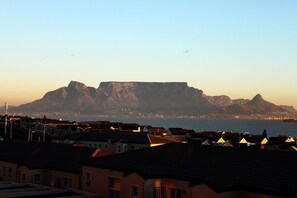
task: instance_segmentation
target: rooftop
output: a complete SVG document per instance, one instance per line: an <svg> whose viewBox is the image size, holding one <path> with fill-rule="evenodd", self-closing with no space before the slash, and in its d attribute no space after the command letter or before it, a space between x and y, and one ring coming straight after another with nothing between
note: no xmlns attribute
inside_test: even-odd
<svg viewBox="0 0 297 198"><path fill-rule="evenodd" d="M8 182L0 182L0 197L2 198L15 197L67 197L72 198L70 197L83 198L89 198L98 197L93 194L74 190L70 189L55 189L55 188L32 184L24 184Z"/></svg>
<svg viewBox="0 0 297 198"><path fill-rule="evenodd" d="M247 148L216 147L202 146L195 144L180 144L172 143L161 146L150 148L89 160L84 164L86 165L109 169L124 171L126 175L135 172L146 179L155 178L174 178L189 181L192 186L203 182L218 192L223 192L233 190L250 190L256 192L262 192L284 196L297 196L296 188L297 184L297 173L296 169L297 165L297 156L295 152L270 151Z"/></svg>

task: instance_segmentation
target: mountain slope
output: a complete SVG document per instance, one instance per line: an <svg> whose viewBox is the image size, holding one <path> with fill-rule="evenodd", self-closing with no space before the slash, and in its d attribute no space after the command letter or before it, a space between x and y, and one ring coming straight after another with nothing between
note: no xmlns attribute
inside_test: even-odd
<svg viewBox="0 0 297 198"><path fill-rule="evenodd" d="M96 88L88 87L81 83L73 81L71 81L67 87L63 87L58 89L54 91L51 91L45 94L43 98L27 104L21 105L14 110L24 112L59 112L63 111L74 112L87 112L97 106L94 98L95 98L97 93Z"/></svg>
<svg viewBox="0 0 297 198"><path fill-rule="evenodd" d="M88 87L81 82L71 81L67 87L62 87L56 90L46 93L43 98L27 104L21 105L11 110L17 113L52 113L57 112L63 114L71 114L100 115L108 115L117 116L130 115L135 116L142 115L146 116L153 115L176 116L222 115L227 115L240 114L244 115L253 114L261 114L266 115L271 113L288 114L296 114L296 109L286 106L278 106L264 100L260 94L256 95L252 100L242 99L233 100L226 96L206 96L203 91L189 86L185 83L181 82L172 82L168 83L152 82L102 82L97 89L92 87Z"/></svg>
<svg viewBox="0 0 297 198"><path fill-rule="evenodd" d="M238 114L264 114L276 112L286 112L290 113L288 111L280 106L278 106L263 99L263 97L259 94L257 94L251 101L244 103L240 104L240 103L229 106L230 112Z"/></svg>

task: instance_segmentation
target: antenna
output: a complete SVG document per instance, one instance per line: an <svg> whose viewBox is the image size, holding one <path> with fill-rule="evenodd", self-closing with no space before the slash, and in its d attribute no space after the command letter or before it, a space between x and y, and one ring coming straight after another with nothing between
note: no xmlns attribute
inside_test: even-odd
<svg viewBox="0 0 297 198"><path fill-rule="evenodd" d="M8 111L8 104L9 103L5 102L5 134L7 134L7 125Z"/></svg>

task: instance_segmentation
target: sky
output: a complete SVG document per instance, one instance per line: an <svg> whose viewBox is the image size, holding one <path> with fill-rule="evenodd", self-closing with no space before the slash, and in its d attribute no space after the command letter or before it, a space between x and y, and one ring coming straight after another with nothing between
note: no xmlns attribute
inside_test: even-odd
<svg viewBox="0 0 297 198"><path fill-rule="evenodd" d="M283 104L297 107L297 0L186 0L182 1L171 0L69 0L0 0L0 107L6 101L11 105L18 105L42 98L45 93L68 85L70 81L75 80L92 87L98 87L100 82L109 81L173 82L188 82L189 86L203 90L205 94L213 96L218 95L227 95L233 99L242 98L250 99L259 93L267 100L278 105Z"/></svg>

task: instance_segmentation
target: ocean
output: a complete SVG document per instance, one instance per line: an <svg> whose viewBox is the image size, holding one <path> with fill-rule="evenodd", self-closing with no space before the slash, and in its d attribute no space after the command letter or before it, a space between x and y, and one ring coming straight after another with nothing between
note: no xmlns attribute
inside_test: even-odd
<svg viewBox="0 0 297 198"><path fill-rule="evenodd" d="M149 125L157 127L174 128L194 129L196 132L205 131L229 131L242 133L243 132L249 132L252 134L262 134L263 130L267 130L267 135L271 137L272 136L285 135L295 137L297 137L297 122L284 122L281 120L253 120L231 119L178 119L156 118L143 118L121 117L117 118L113 117L66 117L62 120L79 121L109 121L114 122L137 123L143 125Z"/></svg>

